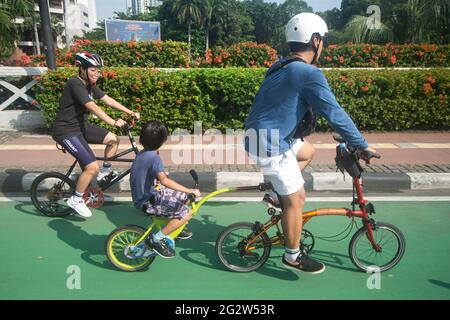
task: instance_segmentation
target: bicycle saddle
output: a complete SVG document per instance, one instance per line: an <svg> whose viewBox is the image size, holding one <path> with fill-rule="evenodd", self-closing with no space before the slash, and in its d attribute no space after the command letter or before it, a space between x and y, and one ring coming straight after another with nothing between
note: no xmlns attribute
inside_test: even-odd
<svg viewBox="0 0 450 320"><path fill-rule="evenodd" d="M279 202L274 200L269 194L265 194L262 201L269 207L271 207L278 210L281 210L281 206Z"/></svg>

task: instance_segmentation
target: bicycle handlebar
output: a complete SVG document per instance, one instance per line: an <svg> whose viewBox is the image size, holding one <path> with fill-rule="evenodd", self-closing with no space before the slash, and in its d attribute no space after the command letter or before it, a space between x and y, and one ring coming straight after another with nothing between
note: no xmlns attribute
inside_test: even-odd
<svg viewBox="0 0 450 320"><path fill-rule="evenodd" d="M367 161L373 158L380 159L381 155L377 153L372 152L368 150L361 149L350 146L339 134L335 133L334 135L333 133L333 139L341 144L344 144L347 149L358 157L358 159L363 159L361 160Z"/></svg>
<svg viewBox="0 0 450 320"><path fill-rule="evenodd" d="M194 181L194 189L198 189L199 183L198 179L198 175L196 171L193 169L192 168L189 172L192 177ZM195 194L191 193L190 192L187 196L186 204L191 203L189 202L195 201L196 197Z"/></svg>

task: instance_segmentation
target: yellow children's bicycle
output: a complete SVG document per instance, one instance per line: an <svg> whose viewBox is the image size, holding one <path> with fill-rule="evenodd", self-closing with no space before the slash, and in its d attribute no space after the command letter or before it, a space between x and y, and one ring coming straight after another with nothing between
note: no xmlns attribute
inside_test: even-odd
<svg viewBox="0 0 450 320"><path fill-rule="evenodd" d="M109 261L115 266L121 270L126 271L137 271L145 269L154 261L156 254L150 249L146 245L145 241L151 233L162 229L167 223L169 219L162 217L157 217L151 216L152 223L146 228L135 225L128 225L115 229L108 237L106 241L106 251ZM190 205L193 218L198 212L200 207L212 197L228 192L243 190L246 187L240 188L226 188L218 190L208 194L199 201L196 201L194 194L189 194L187 200L186 204ZM194 169L189 172L194 180L194 189L198 189L198 176ZM186 225L183 225L169 235L173 240L179 235ZM249 187L253 189L256 187Z"/></svg>

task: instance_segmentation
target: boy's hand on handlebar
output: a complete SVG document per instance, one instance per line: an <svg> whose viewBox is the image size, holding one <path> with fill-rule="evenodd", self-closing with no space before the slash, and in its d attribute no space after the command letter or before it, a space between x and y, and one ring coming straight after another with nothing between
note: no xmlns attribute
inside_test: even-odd
<svg viewBox="0 0 450 320"><path fill-rule="evenodd" d="M118 127L122 127L126 125L127 125L127 121L126 123L123 119L118 119L114 122L114 126Z"/></svg>
<svg viewBox="0 0 450 320"><path fill-rule="evenodd" d="M189 192L190 193L194 195L195 195L196 199L197 198L201 196L201 192L197 189L190 189Z"/></svg>

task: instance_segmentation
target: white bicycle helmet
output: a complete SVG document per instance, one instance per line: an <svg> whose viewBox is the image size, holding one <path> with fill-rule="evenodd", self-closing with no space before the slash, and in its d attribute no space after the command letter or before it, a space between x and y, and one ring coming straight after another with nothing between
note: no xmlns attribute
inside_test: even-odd
<svg viewBox="0 0 450 320"><path fill-rule="evenodd" d="M313 34L318 33L323 38L328 31L327 23L319 16L315 14L311 13L301 13L296 15L290 19L286 26L286 38L287 42L292 42L309 43Z"/></svg>
<svg viewBox="0 0 450 320"><path fill-rule="evenodd" d="M89 67L103 67L104 65L103 59L97 54L93 53L93 54L87 52L83 52L81 53L77 53L75 56L75 65L79 65L85 69Z"/></svg>

